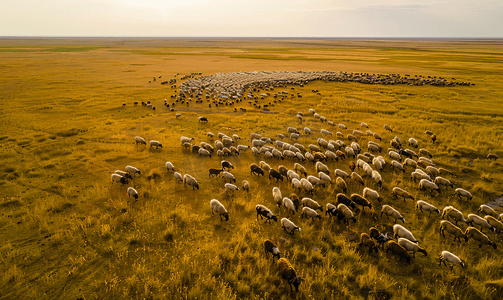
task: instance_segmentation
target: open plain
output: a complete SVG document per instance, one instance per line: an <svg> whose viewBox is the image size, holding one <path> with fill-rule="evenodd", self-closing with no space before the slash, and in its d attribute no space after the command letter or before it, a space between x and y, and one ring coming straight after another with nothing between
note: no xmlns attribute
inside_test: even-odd
<svg viewBox="0 0 503 300"><path fill-rule="evenodd" d="M0 45L0 299L467 299L500 299L503 292L503 232L483 231L498 247L480 246L474 239L453 241L453 235L439 233L441 214L416 211L416 201L424 200L441 210L450 204L466 215L475 214L481 204L490 204L499 216L503 211L503 42L499 40L447 40L213 39L57 38L53 39L2 39ZM383 186L378 186L361 168L354 171L362 175L364 186L348 179L346 195L362 194L365 186L377 190L383 201L371 200L372 209L353 208L357 222L344 223L321 212L321 219L300 218L300 210L293 216L275 204L272 189L278 186L283 196L310 197L324 206L335 201L342 189L333 183L316 189L313 195L294 189L288 181L250 174L250 164L264 161L276 170L280 164L291 170L296 162L305 166L308 174L318 176L314 162L286 158L281 160L254 154L250 149L228 157L205 157L181 145L180 136L193 138L193 146L205 141L213 146L218 134L239 135L236 145L252 146L251 133L286 142L317 145L318 138L347 141L353 130L378 132L382 140L369 136L356 136L363 154L370 140L380 144L386 165L381 172ZM201 100L187 91L185 100L180 99L180 84L188 85L208 75L255 72L266 74L277 72L345 72L355 78L369 73L409 79L407 83L385 84L355 80L316 80L273 87L248 85L236 99L202 88ZM369 254L368 248L359 248L360 236L374 226L382 232L393 232L393 219L381 215L381 205L390 205L402 213L407 223L398 222L411 231L428 254L417 253L409 265L384 249ZM395 136L418 154L421 147L432 153L432 162L455 187L441 187L440 192L421 191L411 177L412 168L406 165L405 172L392 170L388 147ZM276 263L265 255L263 242L271 238L303 279L298 292L291 292L288 283L278 275ZM249 191L226 192L224 178L208 176L208 168L220 168L222 158L232 163L237 187L246 179L250 185ZM116 170L124 170L128 164L141 170L124 186L109 179ZM199 190L183 184L164 165L169 161L181 175L190 174L199 182ZM349 164L356 158L340 158L336 161L325 161L335 182L335 168L351 174ZM443 250L456 254L467 266L446 267L437 260ZM256 216L256 204L266 205L279 219L268 224ZM228 222L212 214L209 202L217 198L229 212ZM281 228L280 219L286 217L303 229L292 236ZM450 86L412 83L416 80L443 80L468 84ZM393 186L407 190L415 200L392 197ZM460 199L453 194L457 187L472 193L473 200ZM301 132L297 140L291 140L286 128L295 127ZM309 109L333 122L334 126L315 118ZM139 199L128 197L127 187L135 187ZM135 145L134 136L144 137L148 145ZM149 148L149 140L162 142L162 148ZM418 140L418 149L407 144L410 137ZM462 222L457 225L464 231L469 225ZM434 143L426 130L437 135ZM385 131L384 124L392 126L393 132ZM311 135L304 134L304 126L311 129ZM490 152L500 159L486 159ZM334 135L321 135L322 128ZM199 122L198 117L206 117L209 122ZM154 109L140 103L150 101ZM177 83L160 84L175 78ZM254 97L247 97L249 87ZM303 112L302 122L296 115Z"/></svg>

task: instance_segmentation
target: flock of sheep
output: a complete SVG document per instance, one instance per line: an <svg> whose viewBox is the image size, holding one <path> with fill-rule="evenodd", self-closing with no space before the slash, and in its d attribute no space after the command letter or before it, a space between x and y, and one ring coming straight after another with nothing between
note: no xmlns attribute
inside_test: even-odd
<svg viewBox="0 0 503 300"><path fill-rule="evenodd" d="M405 218L392 204L399 199L416 201L410 192L400 187L393 187L390 196L383 194L383 172L403 173L411 171L409 180L418 181L418 189L433 195L449 188L453 189L453 195L468 201L473 198L470 192L454 185L447 177L454 174L446 169L437 168L431 152L423 148L415 151L406 147L419 148L419 142L411 137L405 143L397 136L388 142L383 141L380 134L370 131L370 126L363 122L358 129L351 130L343 124L336 124L310 109L308 113L298 112L296 118L301 121L311 117L339 131L333 133L325 128L320 131L322 137L310 140L313 131L307 127L301 128L287 127L284 133L279 133L274 137L265 137L252 132L249 146L236 134L229 136L223 133L207 133L208 142L203 141L196 143L195 138L180 136L182 148L204 157L219 157L221 168L209 168L209 177L220 177L226 182L223 186L228 197L236 191L254 192L248 180L243 180L241 186L236 185L236 177L232 172L234 166L223 158L249 153L262 161L250 164L250 176L267 176L271 182L272 197L256 204L257 220L265 218L265 222L278 222L278 218L270 207L277 205L279 214L283 216L280 220L281 227L288 233L294 235L296 231L301 232L301 227L294 223L293 218L296 213L315 222L324 219L320 213L325 209L325 215L347 226L365 215L361 213L367 207L371 210L380 206L381 215L394 221L393 232L382 233L375 227L369 228L369 234L363 232L358 247L369 247L369 252L382 250L390 251L400 259L410 263L414 253L420 252L427 256L427 251L421 247L411 231L396 222L406 223ZM499 233L503 231L502 214L498 216L492 207L481 205L479 211L466 215L450 204L442 210L438 228L444 237L446 232L459 241L461 237L467 241L471 238L479 243L479 247L489 245L496 248L496 244L482 230ZM205 88L206 92L215 92L221 97L243 97L243 91L247 84L231 82L224 86L213 82L226 74L198 78L197 82L191 81L180 86L180 93L193 93ZM302 279L286 258L282 258L279 248L274 241L268 239L264 243L265 252L279 259L277 265L280 276L298 291ZM165 162L165 171L172 172L176 180L195 189L200 189L200 184L192 175L176 172L173 162ZM298 73L297 83L321 78L327 80L347 78L345 73L327 73ZM128 165L125 171L116 171L112 176L112 181L126 185L140 170ZM212 214L217 214L221 220L229 221L229 213L222 202L213 198L209 203ZM443 251L438 259L439 264L448 262L465 267L464 261L449 251ZM419 212L440 213L440 209L419 198L413 205ZM315 195L330 186L338 192L334 199L321 199ZM348 185L362 186L362 193L347 195ZM127 191L129 197L139 198L137 191L130 186ZM147 145L146 140L138 136L133 139L136 144ZM160 141L150 140L149 147L162 148ZM434 144L437 136L427 130L430 139ZM458 225L460 221L470 226L463 231ZM307 172L312 163L317 172L312 174ZM393 133L392 128L385 123L383 129ZM389 145L386 156L381 155L386 144ZM270 72L250 74L256 76L270 74ZM301 134L306 144L297 142ZM208 118L200 117L199 122L208 122ZM487 158L498 159L493 153ZM292 83L280 80L278 84ZM349 168L350 172L343 171L342 167ZM213 91L210 86L221 87Z"/></svg>

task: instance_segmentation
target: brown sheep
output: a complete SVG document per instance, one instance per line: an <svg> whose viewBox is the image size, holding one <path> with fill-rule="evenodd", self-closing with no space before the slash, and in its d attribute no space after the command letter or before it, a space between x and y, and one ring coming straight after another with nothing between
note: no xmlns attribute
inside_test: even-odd
<svg viewBox="0 0 503 300"><path fill-rule="evenodd" d="M277 265L279 272L280 277L287 281L290 287L292 293L293 291L292 286L294 286L297 293L300 284L303 280L302 276L297 276L297 274L295 270L291 265L289 261L285 258L280 258L277 263Z"/></svg>
<svg viewBox="0 0 503 300"><path fill-rule="evenodd" d="M411 258L407 250L396 242L394 241L389 241L387 245L387 248L386 252L391 251L394 255L398 256L399 260L405 259L410 265L411 259Z"/></svg>
<svg viewBox="0 0 503 300"><path fill-rule="evenodd" d="M369 254L371 254L374 249L376 253L378 252L378 248L376 244L370 237L367 233L362 233L361 236L361 241L358 245L358 248L362 247L360 246L365 246L369 248Z"/></svg>

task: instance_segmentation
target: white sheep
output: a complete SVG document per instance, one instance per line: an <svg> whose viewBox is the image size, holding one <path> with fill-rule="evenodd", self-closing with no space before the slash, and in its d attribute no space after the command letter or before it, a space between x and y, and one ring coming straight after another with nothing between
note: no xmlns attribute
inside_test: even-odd
<svg viewBox="0 0 503 300"><path fill-rule="evenodd" d="M212 215L215 213L219 214L220 218L220 220L222 220L222 216L224 216L226 221L230 220L229 219L229 214L225 208L218 200L214 199L213 198L210 202L210 206L212 210Z"/></svg>
<svg viewBox="0 0 503 300"><path fill-rule="evenodd" d="M298 179L299 180L300 180L300 176L292 170L288 170L287 173L287 177L290 181L294 178Z"/></svg>
<svg viewBox="0 0 503 300"><path fill-rule="evenodd" d="M492 207L488 206L488 205L483 204L478 208L477 213L481 212L486 215L496 216L497 215L495 211Z"/></svg>
<svg viewBox="0 0 503 300"><path fill-rule="evenodd" d="M415 168L413 169L417 169L417 162L410 158L406 158L402 164L402 165L405 169L405 166L409 166Z"/></svg>
<svg viewBox="0 0 503 300"><path fill-rule="evenodd" d="M400 161L402 160L402 159L399 153L395 151L389 151L388 156L389 154L390 158Z"/></svg>
<svg viewBox="0 0 503 300"><path fill-rule="evenodd" d="M138 199L138 194L136 190L132 187L129 187L127 190L128 196L129 197L127 198L132 197L136 199Z"/></svg>
<svg viewBox="0 0 503 300"><path fill-rule="evenodd" d="M293 141L293 139L297 140L300 135L301 134L295 133L291 133L290 135L290 139L292 139Z"/></svg>
<svg viewBox="0 0 503 300"><path fill-rule="evenodd" d="M307 152L305 154L305 158L309 161L314 162L315 160L315 158L311 153Z"/></svg>
<svg viewBox="0 0 503 300"><path fill-rule="evenodd" d="M185 174L183 177L183 182L185 187L186 184L193 187L193 191L195 189L199 189L199 184L196 180L195 178L188 174Z"/></svg>
<svg viewBox="0 0 503 300"><path fill-rule="evenodd" d="M454 195L457 195L461 201L461 197L465 197L467 200L472 200L473 197L471 193L461 188L456 188L454 192Z"/></svg>
<svg viewBox="0 0 503 300"><path fill-rule="evenodd" d="M199 155L209 157L211 158L211 154L208 150L201 148L200 147L198 151Z"/></svg>
<svg viewBox="0 0 503 300"><path fill-rule="evenodd" d="M418 200L416 203L416 211L418 208L421 212L426 211L430 212L429 213L430 216L432 212L441 213L439 212L441 211L431 204L427 203L427 202L422 200Z"/></svg>
<svg viewBox="0 0 503 300"><path fill-rule="evenodd" d="M225 180L229 180L229 182L234 182L235 184L236 180L235 177L232 173L225 171L223 171L222 174L222 178Z"/></svg>
<svg viewBox="0 0 503 300"><path fill-rule="evenodd" d="M392 132L393 131L391 127L389 126L391 125L385 124L383 126L384 129L390 132Z"/></svg>
<svg viewBox="0 0 503 300"><path fill-rule="evenodd" d="M399 224L395 224L393 227L393 231L394 233L393 238L400 237L406 238L407 239L412 242L417 243L418 243L417 239L415 238L411 232L401 225Z"/></svg>
<svg viewBox="0 0 503 300"><path fill-rule="evenodd" d="M380 174L378 174L380 173L374 170L373 172L372 170L372 177L374 181L377 185L382 187L382 178Z"/></svg>
<svg viewBox="0 0 503 300"><path fill-rule="evenodd" d="M448 217L452 218L455 222L456 226L458 221L461 221L466 223L467 221L464 217L462 213L458 210L452 206L445 206L443 210L441 215L442 219L444 219Z"/></svg>
<svg viewBox="0 0 503 300"><path fill-rule="evenodd" d="M346 128L348 127L343 124L338 124L338 127L342 129L348 129Z"/></svg>
<svg viewBox="0 0 503 300"><path fill-rule="evenodd" d="M115 173L111 175L111 178L112 182L120 183L124 185L128 183L128 180L124 177L118 174Z"/></svg>
<svg viewBox="0 0 503 300"><path fill-rule="evenodd" d="M238 189L240 188L235 185L230 183L225 183L225 185L224 186L226 191L230 191L231 192L240 190Z"/></svg>
<svg viewBox="0 0 503 300"><path fill-rule="evenodd" d="M166 161L165 166L168 172L169 171L175 171L173 164L171 162L167 162Z"/></svg>
<svg viewBox="0 0 503 300"><path fill-rule="evenodd" d="M309 207L303 207L301 217L312 218L314 221L314 217L315 218L321 219L321 216L314 210Z"/></svg>
<svg viewBox="0 0 503 300"><path fill-rule="evenodd" d="M317 161L315 166L316 168L316 172L322 172L328 175L330 175L330 172L327 166L321 162Z"/></svg>
<svg viewBox="0 0 503 300"><path fill-rule="evenodd" d="M300 181L301 186L303 190L307 193L313 194L313 186L306 178L302 178ZM294 184L293 181L295 180L295 179L291 181L293 185Z"/></svg>
<svg viewBox="0 0 503 300"><path fill-rule="evenodd" d="M389 205L383 205L381 211L381 218L384 212L388 218L391 217L394 219L394 223L396 223L396 220L400 219L404 224L405 222L405 218L395 209Z"/></svg>
<svg viewBox="0 0 503 300"><path fill-rule="evenodd" d="M181 137L180 138L182 145L185 143L191 143L192 140L194 140L194 138L190 138L183 136Z"/></svg>
<svg viewBox="0 0 503 300"><path fill-rule="evenodd" d="M336 208L339 211L344 215L344 222L347 223L349 219L352 219L355 224L357 222L356 218L353 213L345 204L341 203L339 203Z"/></svg>
<svg viewBox="0 0 503 300"><path fill-rule="evenodd" d="M392 191L391 195L396 198L399 197L399 196L404 198L404 202L406 198L410 198L413 200L415 200L415 198L406 191L398 187L394 187L392 190Z"/></svg>
<svg viewBox="0 0 503 300"><path fill-rule="evenodd" d="M318 204L318 202L310 198L309 198L306 197L301 200L301 205L302 203L303 207L309 207L315 210L319 209L322 213L323 212L323 208L322 206Z"/></svg>
<svg viewBox="0 0 503 300"><path fill-rule="evenodd" d="M418 148L418 142L417 140L413 138L409 138L408 143L409 145L413 147Z"/></svg>
<svg viewBox="0 0 503 300"><path fill-rule="evenodd" d="M297 159L299 159L301 161L305 161L306 159L306 157L299 152L297 152L296 155Z"/></svg>
<svg viewBox="0 0 503 300"><path fill-rule="evenodd" d="M174 177L175 179L180 181L183 182L183 178L181 174L177 172L174 172Z"/></svg>
<svg viewBox="0 0 503 300"><path fill-rule="evenodd" d="M495 250L497 247L496 243L492 242L487 236L480 231L474 227L469 227L465 230L465 234L467 238L472 238L477 241L479 242L479 248L483 245L487 245L492 246Z"/></svg>
<svg viewBox="0 0 503 300"><path fill-rule="evenodd" d="M397 161L396 160L392 160L391 163L391 168L392 166L395 171L397 169L403 172L405 172L405 168Z"/></svg>
<svg viewBox="0 0 503 300"><path fill-rule="evenodd" d="M322 172L319 172L318 175L320 179L321 180L325 182L327 182L332 183L332 179L330 178L331 177Z"/></svg>
<svg viewBox="0 0 503 300"><path fill-rule="evenodd" d="M413 252L413 256L416 252L420 252L427 256L427 254L426 250L420 247L416 244L405 238L399 238L398 240L398 244L403 247L408 251L409 251Z"/></svg>
<svg viewBox="0 0 503 300"><path fill-rule="evenodd" d="M440 190L438 186L434 183L426 179L421 179L420 183L419 184L419 189L422 190L426 190L429 192L436 191L440 193Z"/></svg>
<svg viewBox="0 0 503 300"><path fill-rule="evenodd" d="M124 171L120 170L116 170L115 173L120 175L126 178L132 179L132 176L128 173Z"/></svg>
<svg viewBox="0 0 503 300"><path fill-rule="evenodd" d="M436 167L429 165L430 166L426 166L426 172L427 172L433 176L434 177L438 176L439 174L440 176L440 171Z"/></svg>
<svg viewBox="0 0 503 300"><path fill-rule="evenodd" d="M484 218L489 224L495 228L495 232L497 232L498 233L503 231L503 223L502 223L492 216L490 215L486 215Z"/></svg>
<svg viewBox="0 0 503 300"><path fill-rule="evenodd" d="M249 182L245 180L242 183L242 189L246 191L247 192L249 192L250 186Z"/></svg>
<svg viewBox="0 0 503 300"><path fill-rule="evenodd" d="M256 133L251 133L251 140L258 139L256 140L260 140L261 136L260 134Z"/></svg>
<svg viewBox="0 0 503 300"><path fill-rule="evenodd" d="M286 218L282 218L281 221L282 228L287 232L290 231L289 233L293 235L294 235L294 230L298 230L300 233L301 229L301 228L295 225L293 222Z"/></svg>
<svg viewBox="0 0 503 300"><path fill-rule="evenodd" d="M258 221L259 214L262 220L264 216L266 219L265 223L266 222L269 221L269 224L271 224L271 220L273 220L276 222L277 222L277 218L272 212L270 209L263 205L257 204L256 206L257 218Z"/></svg>
<svg viewBox="0 0 503 300"><path fill-rule="evenodd" d="M143 138L139 136L135 136L134 140L135 142L135 144L141 144L146 145L146 140Z"/></svg>
<svg viewBox="0 0 503 300"><path fill-rule="evenodd" d="M296 178L293 178L291 181L292 186L294 189L298 189L298 190L302 189L302 184L300 180Z"/></svg>
<svg viewBox="0 0 503 300"><path fill-rule="evenodd" d="M280 189L277 187L273 187L272 191L273 197L274 200L277 205L281 208L282 204L282 195Z"/></svg>
<svg viewBox="0 0 503 300"><path fill-rule="evenodd" d="M483 218L475 214L468 214L466 223L472 225L470 226L478 225L481 227L480 231L483 232L483 229L486 228L492 231L493 231L497 230L491 225Z"/></svg>
<svg viewBox="0 0 503 300"><path fill-rule="evenodd" d="M337 161L338 159L337 155L331 151L330 150L326 150L325 153L324 153L327 158L328 159Z"/></svg>
<svg viewBox="0 0 503 300"><path fill-rule="evenodd" d="M256 147L252 147L252 153L256 155L259 155L260 153L260 152Z"/></svg>
<svg viewBox="0 0 503 300"><path fill-rule="evenodd" d="M323 129L321 129L321 134L324 135L333 135L330 131Z"/></svg>
<svg viewBox="0 0 503 300"><path fill-rule="evenodd" d="M305 134L309 135L310 133L311 135L311 131L308 127L304 127L304 130Z"/></svg>
<svg viewBox="0 0 503 300"><path fill-rule="evenodd" d="M445 178L438 176L437 176L434 181L435 184L440 187L441 186L451 186L449 187L454 188L454 184L451 183L451 181Z"/></svg>
<svg viewBox="0 0 503 300"><path fill-rule="evenodd" d="M367 199L369 199L378 200L380 203L382 199L381 198L377 191L374 190L367 187L365 187L363 191L363 197Z"/></svg>
<svg viewBox="0 0 503 300"><path fill-rule="evenodd" d="M284 197L282 201L283 202L283 206L288 210L286 211L291 211L293 215L294 213L295 215L296 208L295 210L295 206L292 200L286 197Z"/></svg>
<svg viewBox="0 0 503 300"><path fill-rule="evenodd" d="M455 265L459 265L463 268L465 267L465 263L455 255L452 253L448 251L442 251L442 253L439 258L439 266L441 266L442 261L447 268L447 263L446 265L445 261L452 263L451 270L454 266Z"/></svg>
<svg viewBox="0 0 503 300"><path fill-rule="evenodd" d="M266 162L262 161L259 162L259 167L265 171L268 172L272 169L271 168Z"/></svg>
<svg viewBox="0 0 503 300"><path fill-rule="evenodd" d="M141 172L136 168L132 166L128 166L130 165L126 166L126 170L128 173L134 175L132 174L137 174L141 175Z"/></svg>
<svg viewBox="0 0 503 300"><path fill-rule="evenodd" d="M358 173L354 172L352 172L350 178L356 183L360 183L363 187L365 184L365 183L362 178Z"/></svg>
<svg viewBox="0 0 503 300"><path fill-rule="evenodd" d="M207 136L211 138L215 137L214 136L214 134L210 132L207 132Z"/></svg>
<svg viewBox="0 0 503 300"><path fill-rule="evenodd" d="M264 141L257 139L259 140L255 139L252 142L252 147L254 147L258 148L263 147L266 143Z"/></svg>
<svg viewBox="0 0 503 300"><path fill-rule="evenodd" d="M149 142L150 148L155 147L156 147L157 150L159 147L162 148L162 144L158 141L154 140L150 140Z"/></svg>

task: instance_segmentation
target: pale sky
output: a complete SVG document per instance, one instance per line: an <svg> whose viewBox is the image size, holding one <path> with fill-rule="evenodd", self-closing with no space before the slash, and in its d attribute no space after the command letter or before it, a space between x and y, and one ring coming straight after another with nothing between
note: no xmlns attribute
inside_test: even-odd
<svg viewBox="0 0 503 300"><path fill-rule="evenodd" d="M291 0L146 0L0 0L0 36L145 36L182 37L367 37L503 37L503 1L499 0Z"/></svg>

